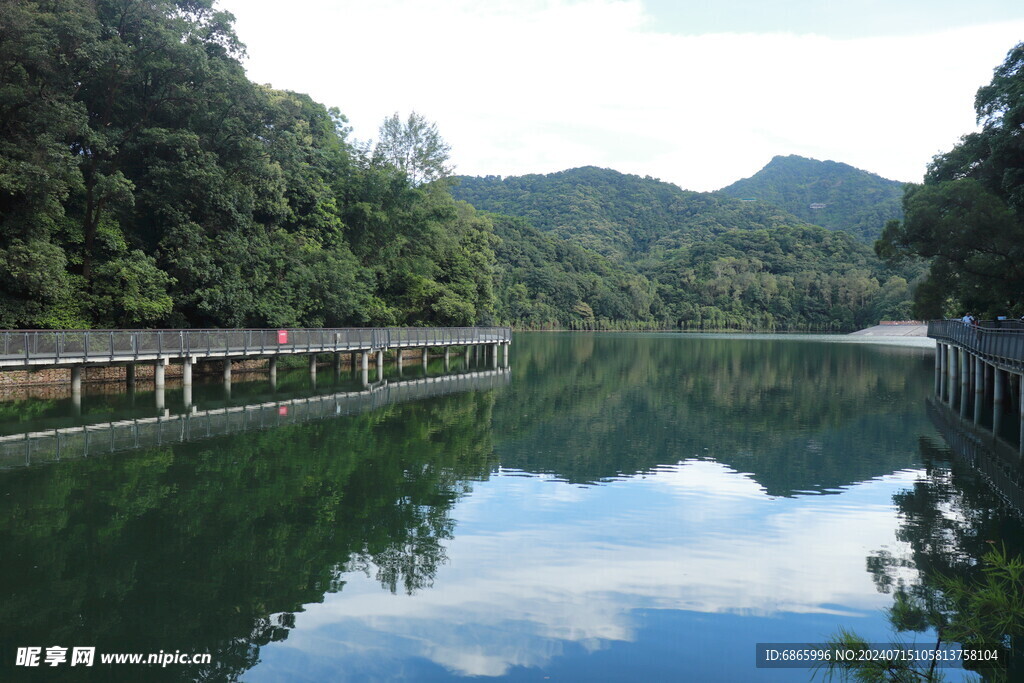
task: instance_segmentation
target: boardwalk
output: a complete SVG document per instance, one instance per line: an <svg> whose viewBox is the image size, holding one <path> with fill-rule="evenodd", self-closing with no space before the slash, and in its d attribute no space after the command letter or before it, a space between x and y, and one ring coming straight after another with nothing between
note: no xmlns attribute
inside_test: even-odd
<svg viewBox="0 0 1024 683"><path fill-rule="evenodd" d="M316 355L349 353L361 355L363 370L369 366L369 356L375 356L379 367L386 351L396 351L401 363L401 352L408 349L422 349L425 357L428 349L449 349L456 346L491 353L496 366L499 348L504 348L506 364L512 331L507 327L465 327L461 328L358 328L268 329L84 330L0 331L0 370L52 367L70 368L73 389L79 390L83 366L128 365L128 379L132 380L135 363L153 363L156 386L164 386L164 368L171 362L183 363L183 382L189 386L192 382L192 365L199 360L219 359L223 361L225 378L230 380L231 360L269 358L272 373L280 356L301 355L310 357L310 370L315 373Z"/></svg>
<svg viewBox="0 0 1024 683"><path fill-rule="evenodd" d="M1017 447L1024 454L1024 401L1021 396L1024 385L1024 325L1019 321L984 321L976 325L968 325L956 320L929 321L928 336L936 339L935 372L935 395L964 418L971 418L975 424L990 424L992 433L997 437L1007 437L1007 422L1013 418L1011 409L1015 402L1018 414Z"/></svg>

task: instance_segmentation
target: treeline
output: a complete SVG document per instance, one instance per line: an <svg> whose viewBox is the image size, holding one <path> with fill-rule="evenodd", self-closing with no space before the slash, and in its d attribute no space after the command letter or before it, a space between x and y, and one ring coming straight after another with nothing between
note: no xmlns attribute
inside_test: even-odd
<svg viewBox="0 0 1024 683"><path fill-rule="evenodd" d="M419 181L428 176L394 161L403 150L354 145L342 115L302 95L250 83L238 59L243 49L232 29L232 16L214 9L212 0L126 2L107 0L0 0L0 327L291 326L421 324L460 325L490 321L493 309L493 235L489 223L469 206L455 202L442 184ZM392 142L402 143L418 122L413 118L392 131Z"/></svg>

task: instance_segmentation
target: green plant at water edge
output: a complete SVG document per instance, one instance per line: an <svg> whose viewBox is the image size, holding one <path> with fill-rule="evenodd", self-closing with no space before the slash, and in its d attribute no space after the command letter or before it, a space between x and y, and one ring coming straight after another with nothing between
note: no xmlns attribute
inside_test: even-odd
<svg viewBox="0 0 1024 683"><path fill-rule="evenodd" d="M909 592L902 589L896 592L893 607L886 611L897 632L922 632L932 627L938 635L934 648L937 652L945 643L958 643L965 649L998 649L1001 667L984 669L983 678L990 681L1011 681L1021 655L1019 640L1024 631L1024 556L1011 556L1004 547L992 547L982 558L981 578L969 579L959 576L932 576L934 590ZM839 675L841 680L870 681L940 681L946 679L934 662L874 661L839 661L835 659L823 668L829 680ZM854 632L841 628L827 643L836 651L867 648L867 643ZM965 661L964 669L982 671L981 667ZM893 648L904 647L903 642L893 642Z"/></svg>

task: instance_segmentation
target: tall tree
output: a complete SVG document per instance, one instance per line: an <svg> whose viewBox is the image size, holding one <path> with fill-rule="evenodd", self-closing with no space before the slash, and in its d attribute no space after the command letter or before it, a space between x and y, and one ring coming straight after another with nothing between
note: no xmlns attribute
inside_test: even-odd
<svg viewBox="0 0 1024 683"><path fill-rule="evenodd" d="M1011 49L1003 63L996 70L991 83L979 89L974 105L982 130L964 136L955 148L932 159L923 185L908 185L903 198L905 220L889 222L876 246L876 253L892 262L909 257L931 259L929 276L915 294L916 313L923 317L939 317L969 309L984 315L1024 314L1024 133L1024 42Z"/></svg>
<svg viewBox="0 0 1024 683"><path fill-rule="evenodd" d="M450 147L441 136L435 123L429 121L424 117L414 111L409 114L408 118L403 124L397 112L383 122L379 130L379 139L375 147L375 155L395 167L406 173L414 186L445 178L453 173L453 167L448 164Z"/></svg>

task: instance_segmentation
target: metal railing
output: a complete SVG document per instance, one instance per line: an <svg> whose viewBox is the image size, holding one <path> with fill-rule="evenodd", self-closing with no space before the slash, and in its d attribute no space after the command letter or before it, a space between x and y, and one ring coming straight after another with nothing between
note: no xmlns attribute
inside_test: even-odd
<svg viewBox="0 0 1024 683"><path fill-rule="evenodd" d="M111 422L0 437L0 470L81 458L103 454L187 442L320 420L370 411L388 405L470 391L495 389L510 384L510 370L500 369L422 378L398 382L387 382L363 391L345 392L202 411L169 416Z"/></svg>
<svg viewBox="0 0 1024 683"><path fill-rule="evenodd" d="M1016 320L992 321L979 321L976 325L966 324L959 320L934 320L928 322L928 336L940 342L960 345L991 363L1004 369L1015 371L1024 371L1024 322Z"/></svg>
<svg viewBox="0 0 1024 683"><path fill-rule="evenodd" d="M121 330L0 330L0 366L39 365L71 365L82 363L126 362L143 359L225 356L246 357L286 354L318 353L474 344L503 343L511 341L511 329L507 327L397 328L331 328Z"/></svg>

